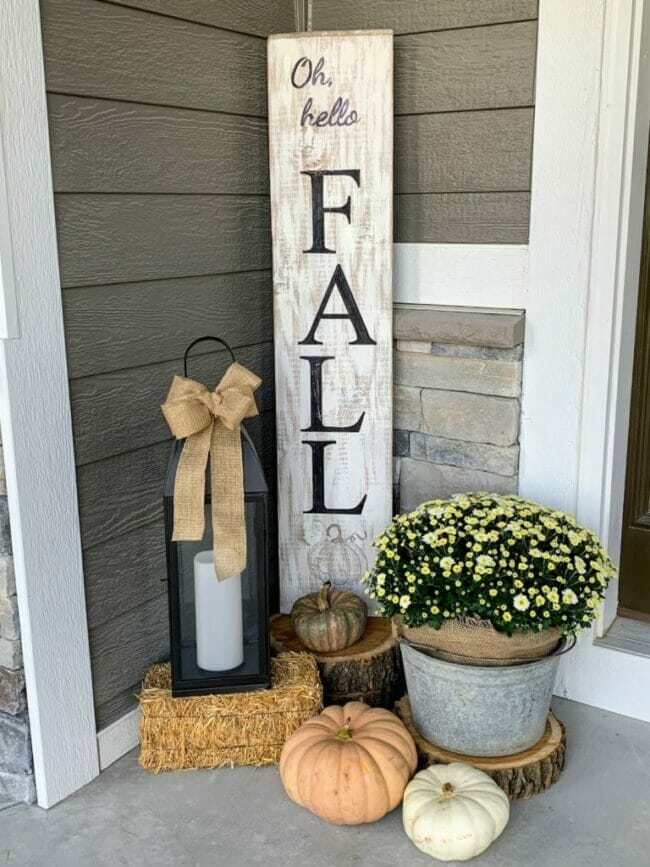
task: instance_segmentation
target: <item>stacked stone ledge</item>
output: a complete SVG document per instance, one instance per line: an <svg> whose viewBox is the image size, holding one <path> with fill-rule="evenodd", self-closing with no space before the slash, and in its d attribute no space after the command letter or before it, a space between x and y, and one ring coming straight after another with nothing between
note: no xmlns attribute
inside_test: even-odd
<svg viewBox="0 0 650 867"><path fill-rule="evenodd" d="M524 338L524 315L447 310L435 308L396 307L394 323L394 434L396 510L411 510L427 499L478 490L514 494L518 487L520 403Z"/></svg>
<svg viewBox="0 0 650 867"><path fill-rule="evenodd" d="M0 801L23 802L32 803L35 799L35 793L29 725L26 701L24 672L22 662L18 609L12 559L10 528L3 466L0 448Z"/></svg>

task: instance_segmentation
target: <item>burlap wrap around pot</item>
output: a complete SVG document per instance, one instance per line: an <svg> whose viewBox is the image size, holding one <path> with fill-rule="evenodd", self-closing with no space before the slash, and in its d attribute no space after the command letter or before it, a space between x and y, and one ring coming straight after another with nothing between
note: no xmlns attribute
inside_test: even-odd
<svg viewBox="0 0 650 867"><path fill-rule="evenodd" d="M405 638L420 651L447 661L478 666L505 666L530 662L547 656L555 651L562 637L560 631L554 628L536 632L516 632L511 636L497 631L488 621L468 619L446 620L439 630L427 626L407 627L398 616L394 621L399 635Z"/></svg>

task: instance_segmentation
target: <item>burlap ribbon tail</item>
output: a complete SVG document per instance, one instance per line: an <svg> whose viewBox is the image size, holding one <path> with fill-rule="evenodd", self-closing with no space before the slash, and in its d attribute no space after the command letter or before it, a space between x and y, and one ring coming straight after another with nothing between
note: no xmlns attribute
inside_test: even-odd
<svg viewBox="0 0 650 867"><path fill-rule="evenodd" d="M253 393L261 385L261 379L240 364L232 363L212 393L202 383L175 375L166 400L161 408L172 433L177 439L185 439L177 469L174 488L174 512L173 541L200 541L204 534L205 473L209 456L211 475L211 513L216 577L222 581L245 570L247 555L244 504L244 485L240 426L243 419L256 416L258 412Z"/></svg>

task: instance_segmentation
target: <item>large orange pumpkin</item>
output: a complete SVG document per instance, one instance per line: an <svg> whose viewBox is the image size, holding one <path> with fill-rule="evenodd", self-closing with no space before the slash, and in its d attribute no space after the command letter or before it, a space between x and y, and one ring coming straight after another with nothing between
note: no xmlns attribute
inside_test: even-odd
<svg viewBox="0 0 650 867"><path fill-rule="evenodd" d="M399 719L389 711L379 708L372 708L361 702L350 702L343 706L331 706L302 725L285 743L280 760L280 775L286 791L290 798L317 815L335 824L354 825L378 820L400 803L407 783L415 771L417 762L416 751L412 737Z"/></svg>

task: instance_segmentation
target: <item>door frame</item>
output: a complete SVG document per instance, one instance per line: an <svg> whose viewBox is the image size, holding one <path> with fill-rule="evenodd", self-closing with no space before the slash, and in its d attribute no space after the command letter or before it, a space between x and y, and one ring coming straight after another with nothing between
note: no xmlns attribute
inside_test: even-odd
<svg viewBox="0 0 650 867"><path fill-rule="evenodd" d="M632 364L629 336L634 326L640 249L637 183L647 146L638 133L648 122L648 0L571 0L570 5L540 0L530 244L490 250L486 284L481 283L486 252L483 245L396 245L396 299L408 303L424 284L432 289L418 303L457 304L457 264L461 253L465 271L473 263L471 288L464 281L463 305L527 309L528 318L522 411L521 492L566 507L599 532L616 559L619 549ZM0 326L0 407L38 802L48 808L99 774L98 743L95 726L68 383L56 241L38 0L5 0L0 5L0 132L4 154L4 184L0 175L0 197L7 207L0 209ZM632 679L650 676L650 660L597 646L597 633L586 635L562 668L558 689L569 698L650 720L650 696L633 696ZM137 716L132 714L116 722L105 739L107 763L133 744ZM566 397L566 372L570 370L571 407L566 439L557 452L548 448L548 431L557 429L554 406ZM615 614L615 586L605 602L605 626ZM450 277L432 282L427 263L433 258L437 273ZM567 310L566 289L575 290L576 304ZM571 155L584 145L585 159L576 164Z"/></svg>
<svg viewBox="0 0 650 867"><path fill-rule="evenodd" d="M593 232L591 247L591 281L587 319L578 509L600 533L617 564L620 556L638 292L639 284L650 112L650 0L617 0L609 4L604 41L597 170L595 180ZM615 618L618 598L617 585L609 586L603 618L596 635L601 637Z"/></svg>
<svg viewBox="0 0 650 867"><path fill-rule="evenodd" d="M650 117L650 0L608 0L605 19L596 172L594 178L593 225L590 248L590 288L588 298L577 507L578 517L599 533L617 566L620 560L633 364ZM560 670L559 691L573 699L650 722L650 692L639 688L639 684L650 682L650 657L626 653L597 644L617 616L618 586L615 581L607 591L602 618L580 642L573 660L565 658Z"/></svg>
<svg viewBox="0 0 650 867"><path fill-rule="evenodd" d="M644 606L635 604L640 598L641 591L647 590L638 585L644 572L642 551L645 547L645 556L650 567L650 507L647 500L650 487L650 456L644 448L645 432L649 434L646 397L650 397L650 354L648 350L650 343L649 319L650 315L650 263L648 241L650 237L650 173L645 181L641 259L638 277L637 309L635 320L633 365L626 462L626 472L621 533L619 592L617 617L632 618L650 623L650 592L644 600L648 612L643 614ZM650 624L647 629L650 640Z"/></svg>

